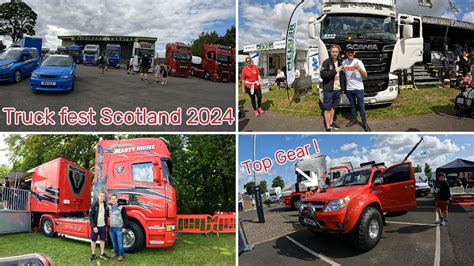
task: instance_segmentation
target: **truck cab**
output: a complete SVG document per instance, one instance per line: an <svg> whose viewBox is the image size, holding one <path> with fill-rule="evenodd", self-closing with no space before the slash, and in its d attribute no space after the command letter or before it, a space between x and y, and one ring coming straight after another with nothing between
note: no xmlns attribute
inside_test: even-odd
<svg viewBox="0 0 474 266"><path fill-rule="evenodd" d="M229 82L231 78L231 70L232 66L231 61L231 47L221 45L213 44L205 44L202 51L202 61L200 66L193 68L193 75L209 80L216 81L222 81Z"/></svg>
<svg viewBox="0 0 474 266"><path fill-rule="evenodd" d="M345 60L345 50L349 48L356 50L355 57L362 61L368 74L368 78L363 78L365 98L365 105L385 104L393 102L399 95L398 81L401 70L407 69L416 63L422 61L423 50L422 25L420 17L398 14L396 13L394 0L358 1L334 0L324 0L321 15L317 18L311 18L309 22L309 36L316 40L316 45L319 49L319 63L322 64L329 56L329 45L334 44L341 46L340 60ZM343 94L341 98L341 106L350 106L347 96ZM323 101L322 86L319 86L320 100Z"/></svg>
<svg viewBox="0 0 474 266"><path fill-rule="evenodd" d="M134 72L138 72L140 71L140 67L139 65L140 59L146 55L152 60L152 63L149 72L153 72L153 69L155 57L155 44L147 42L135 42L133 46L133 51L132 55L133 59L133 70Z"/></svg>
<svg viewBox="0 0 474 266"><path fill-rule="evenodd" d="M0 82L20 82L22 78L31 74L39 65L40 58L38 50L35 48L31 48L15 47L4 50L0 54Z"/></svg>
<svg viewBox="0 0 474 266"><path fill-rule="evenodd" d="M98 65L98 61L100 52L100 48L99 45L93 45L89 44L85 46L83 52L84 56L83 61L84 65Z"/></svg>
<svg viewBox="0 0 474 266"><path fill-rule="evenodd" d="M76 64L80 64L83 63L84 59L84 56L83 51L81 46L77 45L72 45L66 48L69 55L73 58L73 60Z"/></svg>
<svg viewBox="0 0 474 266"><path fill-rule="evenodd" d="M120 69L120 65L121 59L120 55L121 53L121 48L120 44L107 44L106 47L106 52L105 52L107 60L107 66L111 68L115 68Z"/></svg>
<svg viewBox="0 0 474 266"><path fill-rule="evenodd" d="M170 75L172 76L189 77L191 74L191 70L192 66L191 62L192 58L192 54L191 47L183 43L170 43L166 45L166 62L168 66L169 64L170 70Z"/></svg>
<svg viewBox="0 0 474 266"><path fill-rule="evenodd" d="M360 168L348 173L340 178L328 188L322 192L307 198L303 199L299 207L299 221L312 232L317 233L323 232L349 235L353 245L357 248L363 250L373 249L381 238L384 224L384 213L411 211L416 208L415 183L415 176L411 162L404 162L385 168L384 164L375 164L375 162L363 163Z"/></svg>

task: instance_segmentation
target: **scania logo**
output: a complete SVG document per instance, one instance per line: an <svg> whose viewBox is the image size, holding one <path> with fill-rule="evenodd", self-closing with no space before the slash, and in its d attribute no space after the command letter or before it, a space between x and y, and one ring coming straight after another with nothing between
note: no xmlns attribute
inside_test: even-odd
<svg viewBox="0 0 474 266"><path fill-rule="evenodd" d="M375 44L347 44L346 47L346 49L361 50L378 50L377 45Z"/></svg>

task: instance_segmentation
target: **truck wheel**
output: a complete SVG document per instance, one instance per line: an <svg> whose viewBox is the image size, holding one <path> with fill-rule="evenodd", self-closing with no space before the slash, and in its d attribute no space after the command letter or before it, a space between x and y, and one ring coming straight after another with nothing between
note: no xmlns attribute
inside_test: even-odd
<svg viewBox="0 0 474 266"><path fill-rule="evenodd" d="M132 221L130 221L127 230L127 232L123 235L124 239L123 237L124 252L131 253L138 251L142 248L145 237L140 227L136 222Z"/></svg>
<svg viewBox="0 0 474 266"><path fill-rule="evenodd" d="M351 238L354 246L358 249L366 251L374 248L380 239L382 235L383 230L382 228L383 224L382 217L380 213L377 209L372 207L367 207L362 213L357 223L351 232Z"/></svg>
<svg viewBox="0 0 474 266"><path fill-rule="evenodd" d="M52 223L51 219L46 217L46 218L43 219L41 227L41 231L44 235L48 237L52 237L55 235L53 221Z"/></svg>
<svg viewBox="0 0 474 266"><path fill-rule="evenodd" d="M293 199L291 205L293 209L298 209L298 205L299 205L301 201L300 197L297 197Z"/></svg>
<svg viewBox="0 0 474 266"><path fill-rule="evenodd" d="M207 80L211 79L210 78L210 76L209 72L205 72L204 78Z"/></svg>
<svg viewBox="0 0 474 266"><path fill-rule="evenodd" d="M14 73L14 80L17 84L18 83L21 81L22 75L21 77L21 72L18 70L17 69Z"/></svg>

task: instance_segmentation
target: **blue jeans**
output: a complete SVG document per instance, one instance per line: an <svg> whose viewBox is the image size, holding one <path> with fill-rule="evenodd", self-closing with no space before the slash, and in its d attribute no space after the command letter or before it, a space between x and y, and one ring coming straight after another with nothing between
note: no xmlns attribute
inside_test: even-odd
<svg viewBox="0 0 474 266"><path fill-rule="evenodd" d="M364 91L362 90L347 90L346 93L348 99L351 105L352 120L350 121L356 121L357 119L357 113L356 104L358 104L360 109L360 113L362 121L363 124L367 123L366 115L365 110L364 95Z"/></svg>
<svg viewBox="0 0 474 266"><path fill-rule="evenodd" d="M115 254L119 256L123 256L124 254L123 243L123 239L122 228L116 227L110 227L109 232L111 239L113 243L113 249Z"/></svg>

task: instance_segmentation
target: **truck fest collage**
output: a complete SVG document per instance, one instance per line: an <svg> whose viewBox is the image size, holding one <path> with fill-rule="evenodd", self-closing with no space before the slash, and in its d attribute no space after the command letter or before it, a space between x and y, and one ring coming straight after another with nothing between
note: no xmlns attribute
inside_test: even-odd
<svg viewBox="0 0 474 266"><path fill-rule="evenodd" d="M101 0L0 0L0 265L402 265L473 265L474 173L474 4L466 0L219 0L215 1Z"/></svg>

